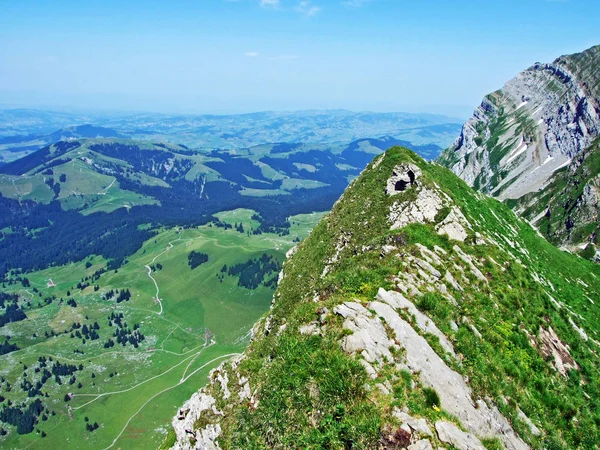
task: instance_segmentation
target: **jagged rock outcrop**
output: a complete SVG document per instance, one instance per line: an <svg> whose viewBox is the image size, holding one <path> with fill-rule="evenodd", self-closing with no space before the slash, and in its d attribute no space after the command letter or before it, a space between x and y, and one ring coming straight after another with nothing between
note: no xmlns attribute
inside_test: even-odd
<svg viewBox="0 0 600 450"><path fill-rule="evenodd" d="M537 63L506 83L503 88L487 96L466 123L454 145L440 156L439 161L476 189L503 200L510 199L517 212L538 226L541 232L557 244L578 244L594 240L597 228L589 225L598 221L600 193L598 189L600 168L597 163L597 145L600 131L600 45L578 54L563 56L548 64ZM568 191L565 196L565 183Z"/></svg>
<svg viewBox="0 0 600 450"><path fill-rule="evenodd" d="M211 395L200 391L195 394L179 409L178 413L172 422L176 437L176 442L172 449L177 450L189 450L193 449L218 450L219 447L216 441L221 432L220 424L207 424L206 427L198 427L198 423L202 415L211 414L217 416L222 413L215 408L215 400Z"/></svg>

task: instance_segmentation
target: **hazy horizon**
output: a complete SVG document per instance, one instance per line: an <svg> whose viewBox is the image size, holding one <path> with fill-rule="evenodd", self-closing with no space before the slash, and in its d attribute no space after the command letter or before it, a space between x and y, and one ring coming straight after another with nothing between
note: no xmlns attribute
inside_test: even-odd
<svg viewBox="0 0 600 450"><path fill-rule="evenodd" d="M178 114L236 114L263 111L292 111L345 109L353 111L434 113L463 118L468 117L484 95L501 87L509 79L535 62L550 62L560 55L580 51L600 42L595 14L580 14L581 10L596 10L592 0L507 0L499 4L476 4L462 0L409 2L389 0L206 0L200 3L187 0L156 4L61 0L53 2L5 2L0 5L0 104L7 108L28 108L48 110L92 110Z"/></svg>
<svg viewBox="0 0 600 450"><path fill-rule="evenodd" d="M81 114L86 114L104 116L104 115L131 116L142 115L146 114L153 115L176 116L215 116L219 117L252 115L259 114L295 114L326 113L333 114L343 112L354 114L401 114L431 116L438 116L457 121L462 121L466 119L472 111L463 117L430 110L417 111L403 110L378 111L376 110L359 110L343 108L317 109L275 110L253 110L237 112L190 112L135 110L108 108L94 108L63 106L45 106L9 105L0 103L0 111L36 111L44 113Z"/></svg>

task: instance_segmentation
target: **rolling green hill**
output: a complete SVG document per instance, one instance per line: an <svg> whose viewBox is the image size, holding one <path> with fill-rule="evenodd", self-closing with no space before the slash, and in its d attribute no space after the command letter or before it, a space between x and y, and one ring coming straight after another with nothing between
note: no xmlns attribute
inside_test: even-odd
<svg viewBox="0 0 600 450"><path fill-rule="evenodd" d="M254 210L261 225L255 233L267 232L288 233L289 225L287 218L291 215L328 210L350 181L359 174L372 157L398 141L392 138L359 140L349 145L323 146L280 143L227 151L197 152L184 146L112 138L108 139L74 139L53 144L0 168L0 205L6 213L0 219L0 275L9 269L36 270L52 265L78 261L90 254L103 255L115 268L150 236L150 230L163 226L194 226L209 223L219 211L246 208ZM435 145L416 146L424 155L435 156L438 149Z"/></svg>
<svg viewBox="0 0 600 450"><path fill-rule="evenodd" d="M501 202L478 193L444 167L428 163L407 149L393 148L375 159L285 263L272 308L255 327L254 339L245 352L211 373L209 385L192 396L179 410L172 422L174 430L163 446L176 449L325 448L373 448L546 449L598 448L600 437L599 417L600 365L597 355L600 345L599 313L600 267L555 248Z"/></svg>

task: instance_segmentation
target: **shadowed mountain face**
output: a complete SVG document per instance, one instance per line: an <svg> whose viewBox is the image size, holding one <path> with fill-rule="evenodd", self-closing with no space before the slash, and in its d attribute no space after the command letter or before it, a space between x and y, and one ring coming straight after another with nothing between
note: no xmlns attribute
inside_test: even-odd
<svg viewBox="0 0 600 450"><path fill-rule="evenodd" d="M451 446L464 449L594 448L600 438L597 410L600 368L597 358L589 356L598 351L600 331L594 318L600 311L592 300L600 294L600 267L554 247L503 204L472 189L447 169L426 161L406 149L393 148L375 158L344 193L307 239L287 254L270 312L254 327L253 340L245 352L211 373L208 386L197 392L178 410L167 445L174 449L281 448L394 448L427 449Z"/></svg>
<svg viewBox="0 0 600 450"><path fill-rule="evenodd" d="M470 185L483 192L507 201L515 210L534 223L543 234L556 244L585 248L588 243L597 244L600 193L598 178L600 167L597 163L600 126L600 45L578 54L563 56L548 64L537 63L511 80L501 89L487 96L464 126L455 144L441 155L439 162L450 168Z"/></svg>

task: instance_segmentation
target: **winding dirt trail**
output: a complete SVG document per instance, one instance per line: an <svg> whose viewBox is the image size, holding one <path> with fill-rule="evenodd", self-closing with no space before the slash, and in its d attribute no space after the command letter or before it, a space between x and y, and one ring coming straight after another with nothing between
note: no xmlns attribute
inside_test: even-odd
<svg viewBox="0 0 600 450"><path fill-rule="evenodd" d="M147 276L152 280L154 284L156 289L156 293L154 299L160 305L160 310L157 314L162 316L163 310L163 306L159 296L160 292L160 289L156 280L152 275L152 270L150 266L161 256L168 252L174 247L173 243L180 241L188 241L188 245L193 241L200 238L183 239L180 237L177 239L169 242L165 250L154 257L149 264L144 266L147 271Z"/></svg>
<svg viewBox="0 0 600 450"><path fill-rule="evenodd" d="M165 250L153 258L149 265L144 265L147 270L147 276L152 280L154 284L156 289L155 300L160 306L160 310L157 314L162 316L163 310L163 306L159 296L160 290L158 284L156 280L152 275L152 270L150 266L152 264L156 261L157 258L166 253L173 248L172 242L176 242L171 240Z"/></svg>
<svg viewBox="0 0 600 450"><path fill-rule="evenodd" d="M101 191L96 194L97 195L106 195L108 190L112 187L117 180L116 178L115 178L108 187L107 187Z"/></svg>
<svg viewBox="0 0 600 450"><path fill-rule="evenodd" d="M162 303L159 297L159 293L160 291L157 281L151 275L152 271L151 267L148 265L144 266L147 270L147 276L152 280L154 284L156 289L156 293L154 298L156 303L157 302L160 306L160 310L157 314L161 316L163 312L163 308Z"/></svg>

